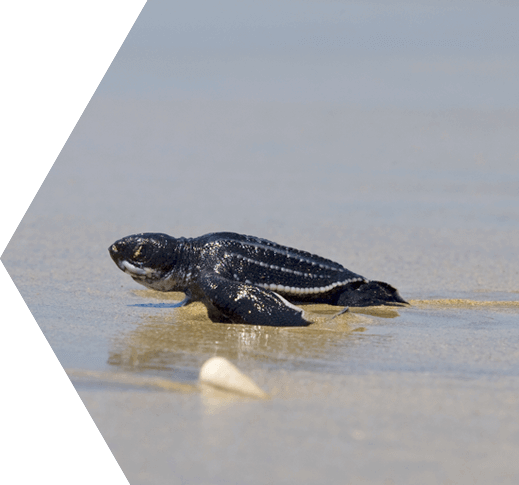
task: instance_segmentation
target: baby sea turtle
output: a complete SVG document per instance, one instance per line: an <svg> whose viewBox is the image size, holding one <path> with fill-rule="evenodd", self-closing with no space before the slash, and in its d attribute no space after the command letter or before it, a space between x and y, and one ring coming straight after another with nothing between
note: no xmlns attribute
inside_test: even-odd
<svg viewBox="0 0 519 485"><path fill-rule="evenodd" d="M225 232L207 234L196 238L175 238L161 233L143 233L129 236L115 242L109 249L110 255L119 268L139 283L154 290L184 292L186 297L179 306L195 301L203 302L207 306L209 318L214 321L276 326L305 326L310 324L301 308L292 303L323 303L340 306L403 305L407 304L395 288L386 283L369 280L330 260L299 250L283 246L261 238Z"/></svg>

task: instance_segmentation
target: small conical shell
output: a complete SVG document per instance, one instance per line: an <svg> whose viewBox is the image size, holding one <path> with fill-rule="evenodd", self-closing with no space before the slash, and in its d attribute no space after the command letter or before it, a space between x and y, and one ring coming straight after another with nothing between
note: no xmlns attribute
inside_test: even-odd
<svg viewBox="0 0 519 485"><path fill-rule="evenodd" d="M251 380L226 359L222 357L212 357L205 362L200 369L199 380L203 382L219 388L249 396L260 398L268 398L268 395Z"/></svg>

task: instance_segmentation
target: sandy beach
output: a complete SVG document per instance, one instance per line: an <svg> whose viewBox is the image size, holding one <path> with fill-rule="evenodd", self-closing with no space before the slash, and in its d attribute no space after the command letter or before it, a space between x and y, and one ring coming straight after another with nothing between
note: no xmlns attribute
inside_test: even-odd
<svg viewBox="0 0 519 485"><path fill-rule="evenodd" d="M179 20L166 29L170 7L159 3L146 7L73 132L1 259L122 469L131 484L331 483L372 484L515 484L519 478L519 238L518 105L507 90L518 62L500 71L485 69L487 55L500 51L504 63L512 41L498 38L484 48L471 45L469 33L450 49L431 41L427 52L418 49L446 12L437 8L420 29L401 12L393 12L394 27L384 18L345 3L340 7L372 29L382 25L387 36L409 21L408 37L418 48L354 45L341 33L349 18L334 19L336 5L308 3L294 22L287 24L294 2L286 2L277 22L263 12L255 21L245 14L262 10L252 5L217 29L207 13L198 18L186 7L184 28ZM412 305L404 308L356 308L330 320L336 310L326 305L305 308L316 320L307 328L280 328L210 322L203 304L174 308L184 295L146 290L116 268L108 253L109 244L126 235L150 231L192 238L215 230L251 234L327 257L364 276L393 284ZM254 399L199 385L200 366L213 355L227 358L271 396L268 400ZM506 6L489 9L497 19L509 18ZM358 91L358 97L344 91L346 77ZM471 10L475 18L485 18L487 5ZM326 31L330 40L311 43ZM441 88L447 75L452 89ZM477 70L478 81L465 83ZM395 72L386 66L393 55ZM490 33L495 18L486 17ZM454 91L464 82L463 95Z"/></svg>

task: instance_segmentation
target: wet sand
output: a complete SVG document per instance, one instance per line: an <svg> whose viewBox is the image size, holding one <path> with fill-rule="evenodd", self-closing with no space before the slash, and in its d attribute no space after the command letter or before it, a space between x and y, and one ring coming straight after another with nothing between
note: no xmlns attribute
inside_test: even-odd
<svg viewBox="0 0 519 485"><path fill-rule="evenodd" d="M473 381L387 372L380 375L331 377L323 374L298 372L279 376L274 374L264 386L281 387L285 390L266 403L238 398L175 393L79 388L79 393L131 483L292 483L320 483L324 480L346 483L510 483L515 483L517 476L517 420L513 419L518 409L517 378L492 381Z"/></svg>
<svg viewBox="0 0 519 485"><path fill-rule="evenodd" d="M279 483L337 481L360 483L514 483L519 475L516 457L519 447L516 417L519 410L519 311L516 292L505 291L501 281L515 278L515 269L489 271L471 292L466 276L449 267L448 258L456 261L457 250L445 252L449 245L443 230L440 250L424 239L413 251L394 243L379 228L353 232L352 245L344 245L338 260L357 271L393 282L411 302L410 308L355 308L331 320L338 309L324 305L304 308L313 312L315 323L306 328L276 328L212 323L202 304L173 308L184 296L180 293L163 294L141 288L114 266L107 253L108 243L131 230L73 218L41 219L43 204L26 217L2 259L131 484L166 483L262 483L273 480ZM215 355L226 357L254 380L271 398L264 402L198 385L198 371L205 360ZM325 255L340 246L335 237L321 238L308 248ZM437 258L447 270L443 280L430 264L431 279L421 280L425 264ZM483 267L494 268L493 259L478 252L466 254L466 260L477 259ZM395 240L413 232L413 228L396 228L391 232ZM348 264L351 250L359 255L356 265ZM384 271L376 272L377 259L385 261ZM466 264L467 273L477 274L479 269ZM479 248L492 243L479 237ZM417 270L407 274L401 266ZM460 290L448 290L459 282ZM428 259L418 257L423 250Z"/></svg>

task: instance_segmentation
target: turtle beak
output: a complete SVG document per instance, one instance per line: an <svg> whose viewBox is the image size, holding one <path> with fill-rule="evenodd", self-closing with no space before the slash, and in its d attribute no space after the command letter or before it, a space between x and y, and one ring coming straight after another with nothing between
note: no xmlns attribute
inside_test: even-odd
<svg viewBox="0 0 519 485"><path fill-rule="evenodd" d="M109 251L110 256L115 263L121 270L125 271L124 260L125 262L125 245L119 241L117 241L108 248L108 253Z"/></svg>
<svg viewBox="0 0 519 485"><path fill-rule="evenodd" d="M116 244L112 244L108 249L109 253L112 258L112 260L117 253L118 253L118 249Z"/></svg>
<svg viewBox="0 0 519 485"><path fill-rule="evenodd" d="M122 258L122 252L120 247L118 247L117 243L113 243L108 249L110 256L115 263L119 266L119 264Z"/></svg>

